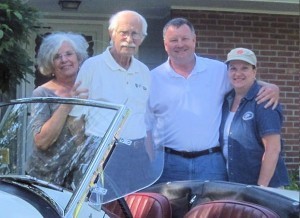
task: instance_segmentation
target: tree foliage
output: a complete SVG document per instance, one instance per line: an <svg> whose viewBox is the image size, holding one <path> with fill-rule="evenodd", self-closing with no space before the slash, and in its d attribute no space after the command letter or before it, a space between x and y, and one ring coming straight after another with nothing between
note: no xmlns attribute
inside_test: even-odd
<svg viewBox="0 0 300 218"><path fill-rule="evenodd" d="M16 85L21 83L22 81L26 81L26 74L33 74L32 68L33 64L27 51L25 48L29 41L31 33L35 32L34 26L38 25L38 19L39 15L36 9L30 7L25 3L20 0L1 0L0 5L0 93L8 92L16 87Z"/></svg>

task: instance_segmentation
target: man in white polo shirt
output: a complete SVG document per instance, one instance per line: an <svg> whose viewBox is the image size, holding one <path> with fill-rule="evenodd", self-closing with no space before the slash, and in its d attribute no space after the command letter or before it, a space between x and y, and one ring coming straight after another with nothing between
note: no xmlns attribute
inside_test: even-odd
<svg viewBox="0 0 300 218"><path fill-rule="evenodd" d="M92 57L85 61L81 67L76 81L81 83L80 88L87 88L89 91L89 99L99 100L102 99L113 103L124 104L130 109L130 114L125 124L123 133L121 131L121 137L127 140L135 140L143 138L146 136L144 117L146 102L149 94L150 76L149 70L147 66L135 58L134 56L147 34L147 24L145 19L139 14L133 11L121 11L111 17L109 25L109 32L111 40L111 45L102 54Z"/></svg>
<svg viewBox="0 0 300 218"><path fill-rule="evenodd" d="M106 169L112 168L111 172L121 164L127 164L129 170L126 172L120 172L116 177L123 178L123 181L130 180L123 177L135 176L135 183L138 178L142 180L149 174L147 166L150 162L144 144L146 133L145 117L146 103L149 95L150 77L150 72L147 66L134 57L147 34L147 24L145 19L141 15L134 11L125 10L117 13L112 16L109 23L110 46L101 54L87 59L80 68L76 81L81 83L79 88L85 88L89 90L88 95L88 99L99 100L104 100L112 103L121 104L125 104L129 110L129 114L120 133L121 138L117 140L115 149L112 155L113 158L118 160L118 164L111 161L107 164ZM85 134L101 137L108 127L109 123L105 121L111 114L107 111L94 113L92 109L86 114L85 127ZM79 117L80 113L77 106L70 114L70 115ZM117 184L124 186L129 186L132 184ZM133 191L134 187L125 187ZM108 175L113 178L116 175ZM127 157L127 161L123 160ZM114 181L116 179L110 178Z"/></svg>

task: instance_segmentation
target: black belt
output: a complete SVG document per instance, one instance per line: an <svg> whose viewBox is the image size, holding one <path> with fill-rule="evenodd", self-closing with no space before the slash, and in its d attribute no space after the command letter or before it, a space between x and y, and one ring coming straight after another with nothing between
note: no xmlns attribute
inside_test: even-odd
<svg viewBox="0 0 300 218"><path fill-rule="evenodd" d="M192 152L182 151L178 151L171 148L165 147L165 152L167 153L176 155L181 156L185 158L195 158L200 156L207 155L212 153L221 152L221 150L220 146L215 146L217 147L210 148L205 150Z"/></svg>

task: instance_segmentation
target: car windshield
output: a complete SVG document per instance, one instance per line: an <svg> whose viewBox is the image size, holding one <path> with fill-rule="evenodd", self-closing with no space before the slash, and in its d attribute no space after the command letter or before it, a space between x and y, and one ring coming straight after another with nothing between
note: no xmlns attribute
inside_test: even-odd
<svg viewBox="0 0 300 218"><path fill-rule="evenodd" d="M160 175L163 167L163 153L156 149L151 159L146 151L147 138L132 139L122 138L122 134L126 130L126 121L130 112L122 105L117 105L99 101L76 99L50 98L28 98L0 104L0 180L30 186L44 190L53 189L71 193L66 201L58 200L57 208L62 208L62 214L66 214L70 211L77 211L82 203L86 202L91 206L100 210L101 205L142 189L154 183ZM64 124L46 130L47 136L56 133L49 142L46 137L36 137L46 128L45 124L61 105L71 105L71 112L60 121ZM141 150L140 145L146 146ZM51 195L50 191L44 195ZM141 126L135 129L140 130Z"/></svg>

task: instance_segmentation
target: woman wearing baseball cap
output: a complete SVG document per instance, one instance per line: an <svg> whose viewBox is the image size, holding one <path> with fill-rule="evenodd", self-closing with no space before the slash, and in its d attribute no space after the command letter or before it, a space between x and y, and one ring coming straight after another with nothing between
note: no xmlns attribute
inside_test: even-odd
<svg viewBox="0 0 300 218"><path fill-rule="evenodd" d="M228 67L228 75L233 88L225 97L223 105L222 121L220 128L220 141L226 161L229 181L247 184L274 187L279 187L289 185L288 176L285 164L281 154L282 141L280 136L283 118L281 106L279 105L273 110L263 106L267 103L257 104L255 98L261 86L256 81L256 73L257 59L255 55L251 50L244 48L235 48L228 53L226 63Z"/></svg>

